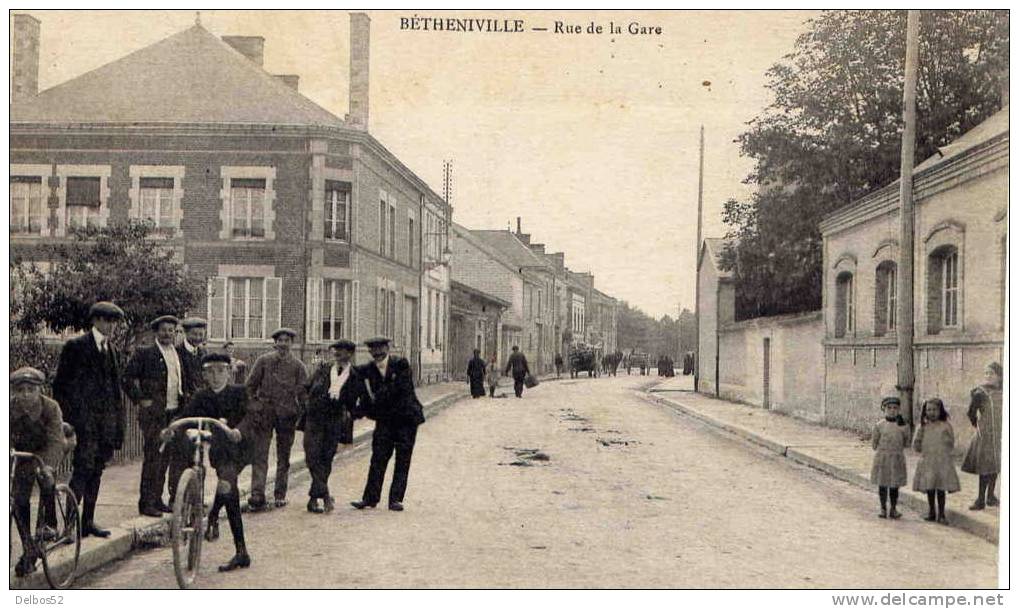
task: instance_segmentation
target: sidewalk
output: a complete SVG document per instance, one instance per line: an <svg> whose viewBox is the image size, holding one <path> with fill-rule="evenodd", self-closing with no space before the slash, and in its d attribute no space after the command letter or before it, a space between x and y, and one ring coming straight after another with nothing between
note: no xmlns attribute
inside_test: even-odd
<svg viewBox="0 0 1019 609"><path fill-rule="evenodd" d="M874 493L875 514L878 509L877 493L869 478L873 455L870 441L856 433L825 427L761 408L709 397L692 391L692 377L678 376L657 384L646 391L645 397L761 446L799 463L822 471ZM977 477L959 471L961 490L948 496L946 514L952 526L965 530L998 544L999 508L987 508L981 511L971 511L967 508L977 496ZM912 476L920 456L912 450L906 450L909 484L900 490L900 505L926 517L928 510L926 494L911 490Z"/></svg>
<svg viewBox="0 0 1019 609"><path fill-rule="evenodd" d="M128 464L110 467L105 470L95 517L98 524L111 530L111 536L105 539L90 537L82 539L78 570L78 575L94 570L129 554L135 549L159 543L169 535L170 517L156 518L139 516L137 509L141 464L139 460ZM446 407L469 395L465 382L450 382L417 387L417 395L423 404L426 417L432 416ZM374 423L362 418L354 423L354 444L339 446L336 459L342 459L369 446ZM308 474L303 449L302 435L299 431L292 448L289 483L291 487ZM48 587L41 568L26 578L14 578L13 562L9 573L10 589L35 589ZM243 471L239 484L243 507L251 486L251 470L249 466ZM270 447L267 490L270 498L275 479L275 446ZM206 477L205 496L210 504L215 492L216 477L214 473ZM290 492L288 509L303 509L307 498ZM341 502L359 497L338 497Z"/></svg>

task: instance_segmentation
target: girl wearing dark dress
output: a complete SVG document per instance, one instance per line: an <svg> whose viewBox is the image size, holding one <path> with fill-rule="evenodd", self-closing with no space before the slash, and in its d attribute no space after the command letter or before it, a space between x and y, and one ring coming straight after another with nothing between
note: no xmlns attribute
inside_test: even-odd
<svg viewBox="0 0 1019 609"><path fill-rule="evenodd" d="M953 493L960 490L959 480L956 472L952 454L954 446L954 431L948 420L949 416L942 400L934 397L925 401L921 421L921 426L915 437L913 448L922 455L914 473L913 490L926 492L929 506L929 515L925 520L948 524L945 514L946 493ZM935 500L937 508L935 513Z"/></svg>
<svg viewBox="0 0 1019 609"><path fill-rule="evenodd" d="M872 447L875 453L870 478L872 483L878 486L881 509L879 517L897 519L901 517L901 513L896 510L900 487L905 485L907 481L906 461L903 450L910 445L910 431L900 414L900 400L896 397L885 397L880 404L885 418L876 424L872 434ZM887 510L887 503L890 498L891 510Z"/></svg>
<svg viewBox="0 0 1019 609"><path fill-rule="evenodd" d="M993 361L985 370L985 382L972 390L970 406L967 415L976 432L972 439L961 469L965 472L979 475L979 487L977 500L970 506L969 510L981 510L988 506L997 506L999 502L994 492L1001 462L1002 418L1003 395L1002 391L1003 373L1001 365Z"/></svg>

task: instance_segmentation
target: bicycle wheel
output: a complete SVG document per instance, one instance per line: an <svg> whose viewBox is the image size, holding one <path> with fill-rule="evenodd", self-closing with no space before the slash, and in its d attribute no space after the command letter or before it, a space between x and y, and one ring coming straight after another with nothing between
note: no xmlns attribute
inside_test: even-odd
<svg viewBox="0 0 1019 609"><path fill-rule="evenodd" d="M81 536L80 513L75 495L66 484L57 484L54 491L54 507L55 522L48 523L52 527L45 535L43 525L47 524L45 516L46 507L40 497L39 514L37 525L36 538L40 552L45 577L50 586L55 589L66 589L72 584L76 575L80 556Z"/></svg>
<svg viewBox="0 0 1019 609"><path fill-rule="evenodd" d="M171 530L171 540L175 572L179 587L183 589L189 588L194 582L200 565L201 545L203 537L203 514L201 480L194 469L188 469L183 472L178 483L173 509L173 520Z"/></svg>

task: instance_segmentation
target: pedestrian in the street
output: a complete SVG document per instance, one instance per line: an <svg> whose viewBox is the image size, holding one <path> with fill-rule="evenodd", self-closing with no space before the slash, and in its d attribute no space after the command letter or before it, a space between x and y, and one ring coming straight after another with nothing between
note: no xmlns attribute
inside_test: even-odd
<svg viewBox="0 0 1019 609"><path fill-rule="evenodd" d="M902 516L897 510L899 488L907 484L907 473L904 449L910 445L910 429L900 414L900 399L892 396L881 399L881 408L884 418L876 424L872 433L872 447L875 452L870 477L871 483L878 486L879 498L881 509L879 517L897 519ZM890 500L890 511L887 509Z"/></svg>
<svg viewBox="0 0 1019 609"><path fill-rule="evenodd" d="M254 434L252 445L252 486L248 504L251 511L257 512L267 509L266 492L269 447L274 431L276 435L277 461L274 489L274 505L278 508L286 506L291 451L295 436L297 421L306 397L307 372L304 364L291 353L291 348L297 335L293 329L279 328L270 335L275 342L274 351L263 354L256 359L246 384L252 409L257 412L253 420Z"/></svg>
<svg viewBox="0 0 1019 609"><path fill-rule="evenodd" d="M22 367L10 375L9 436L11 450L34 453L44 462L39 468L33 460L19 460L12 473L11 489L17 530L21 541L22 554L15 565L15 576L23 577L35 571L38 556L34 550L37 546L32 541L32 528L31 501L34 486L38 482L40 503L43 507L45 522L37 523L36 534L43 539L56 538L55 485L55 469L64 457L65 443L62 415L58 404L41 393L46 376L39 370L31 367Z"/></svg>
<svg viewBox="0 0 1019 609"><path fill-rule="evenodd" d="M497 388L500 375L500 368L498 364L498 359L496 354L492 354L487 364L486 377L490 398L495 398L495 392Z"/></svg>
<svg viewBox="0 0 1019 609"><path fill-rule="evenodd" d="M970 404L967 415L976 432L972 439L961 468L965 472L979 476L978 496L969 510L981 510L988 506L996 506L1000 503L995 495L995 487L1001 464L1002 423L1003 393L1003 368L998 362L992 362L986 367L984 383L971 391Z"/></svg>
<svg viewBox="0 0 1019 609"><path fill-rule="evenodd" d="M468 362L467 371L467 375L472 398L476 399L485 395L484 381L486 364L480 355L480 349L474 349L472 359Z"/></svg>
<svg viewBox="0 0 1019 609"><path fill-rule="evenodd" d="M554 362L556 373L556 377L558 380L561 376L561 374L563 367L563 359L561 354L557 352L554 358Z"/></svg>
<svg viewBox="0 0 1019 609"><path fill-rule="evenodd" d="M353 418L361 400L367 398L363 378L352 362L357 345L351 341L344 339L330 345L333 361L326 361L316 368L307 384L309 397L303 425L303 441L306 461L312 478L307 509L313 513L327 513L333 511L336 502L329 492L328 481L338 444L351 444L353 440Z"/></svg>
<svg viewBox="0 0 1019 609"><path fill-rule="evenodd" d="M110 342L110 338L125 313L112 302L97 302L89 309L90 331L65 343L62 349L53 385L53 396L60 405L64 420L74 428L77 439L73 460L73 471L69 486L82 504L81 519L82 536L109 537L110 531L99 527L95 521L95 511L105 465L123 444L125 427L125 411L121 390L121 364L115 348Z"/></svg>
<svg viewBox="0 0 1019 609"><path fill-rule="evenodd" d="M413 374L410 364L406 359L389 354L389 337L377 336L365 341L373 359L359 368L364 381L368 398L359 413L375 421L372 442L372 452L369 471L362 499L351 503L357 510L376 506L380 499L386 468L395 451L395 465L389 492L389 509L393 511L403 511L403 504L408 480L410 464L418 428L425 420L422 406L416 395L413 383Z"/></svg>
<svg viewBox="0 0 1019 609"><path fill-rule="evenodd" d="M244 384L247 376L247 363L242 359L235 356L235 346L233 342L228 342L224 344L224 352L230 357L232 378L231 381L232 384Z"/></svg>
<svg viewBox="0 0 1019 609"><path fill-rule="evenodd" d="M149 325L156 337L152 346L138 348L128 362L122 378L122 388L138 409L138 421L143 440L143 457L139 493L138 510L141 515L158 517L173 510L163 500L163 488L166 483L170 452L179 453L179 446L173 445L162 451L161 430L178 417L181 410L187 403L184 393L184 374L182 358L178 349L174 347L174 338L179 321L174 315L164 315L153 320ZM172 480L171 487L175 488L177 480Z"/></svg>
<svg viewBox="0 0 1019 609"><path fill-rule="evenodd" d="M942 400L938 398L931 398L924 403L920 429L917 432L913 445L915 451L922 453L914 474L913 489L917 491L926 492L929 506L929 514L926 520L948 524L945 514L946 493L953 493L961 490L952 455L954 444L954 432L949 420L949 414Z"/></svg>
<svg viewBox="0 0 1019 609"><path fill-rule="evenodd" d="M512 348L512 352L509 357L505 369L505 374L512 375L514 382L514 391L517 398L521 398L523 393L525 379L530 372L527 360L524 354L520 351L518 346L514 345Z"/></svg>
<svg viewBox="0 0 1019 609"><path fill-rule="evenodd" d="M230 428L229 434L216 427L212 428L209 462L216 471L217 481L215 497L209 512L205 538L212 543L219 538L219 516L221 508L225 508L235 547L235 554L226 564L219 566L219 571L224 572L250 566L251 560L246 548L241 512L239 491L237 481L242 470L250 461L251 438L255 435L253 421L248 410L248 398L246 388L242 385L230 383L231 373L231 363L228 354L213 353L203 356L202 367L205 382L182 410L182 416L215 418L223 422ZM170 440L172 432L164 429L163 440Z"/></svg>

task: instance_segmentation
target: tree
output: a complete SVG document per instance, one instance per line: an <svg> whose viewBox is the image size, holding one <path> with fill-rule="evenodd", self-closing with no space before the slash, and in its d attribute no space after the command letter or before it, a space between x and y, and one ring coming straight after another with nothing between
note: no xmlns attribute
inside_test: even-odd
<svg viewBox="0 0 1019 609"><path fill-rule="evenodd" d="M724 206L723 219L736 246L721 254L723 269L734 270L737 282L737 318L797 312L821 307L821 239L818 224L825 215L898 178L906 11L825 11L795 43L794 51L767 71L768 85L775 101L737 138L742 154L755 160L755 168L745 181L758 187L755 194L747 201L730 200ZM1008 11L956 11L924 11L921 18L916 161L923 160L997 111L1001 103L1002 80L1007 85L1009 34Z"/></svg>
<svg viewBox="0 0 1019 609"><path fill-rule="evenodd" d="M88 311L93 302L105 300L114 302L124 310L126 317L125 329L112 339L122 351L132 347L146 331L149 321L163 314L181 315L195 307L204 289L202 280L186 272L185 267L175 260L172 250L149 238L152 225L132 222L108 227L71 229L72 241L46 247L45 258L51 262L50 272L42 273L33 265L19 264L19 277L23 286L16 309L11 310L12 329L26 336L36 335L45 326L58 333L68 329L82 331L88 328Z"/></svg>

